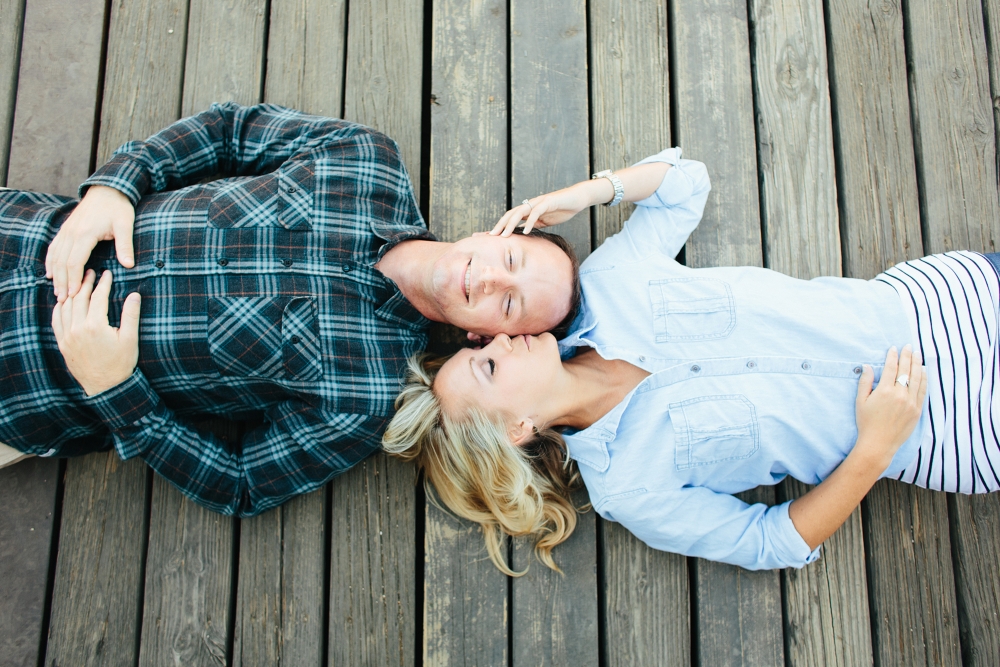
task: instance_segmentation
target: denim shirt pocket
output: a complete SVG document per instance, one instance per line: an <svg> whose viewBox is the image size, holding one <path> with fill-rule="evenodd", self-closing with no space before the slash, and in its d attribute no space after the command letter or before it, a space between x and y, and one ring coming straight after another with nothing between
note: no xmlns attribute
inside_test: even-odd
<svg viewBox="0 0 1000 667"><path fill-rule="evenodd" d="M722 462L749 458L759 450L759 429L754 405L744 396L736 394L704 396L670 404L669 411L675 437L675 467L679 470Z"/></svg>
<svg viewBox="0 0 1000 667"><path fill-rule="evenodd" d="M649 292L652 312L654 335L657 343L692 342L725 338L732 332L736 325L735 304L729 283L713 278L675 278L649 281Z"/></svg>

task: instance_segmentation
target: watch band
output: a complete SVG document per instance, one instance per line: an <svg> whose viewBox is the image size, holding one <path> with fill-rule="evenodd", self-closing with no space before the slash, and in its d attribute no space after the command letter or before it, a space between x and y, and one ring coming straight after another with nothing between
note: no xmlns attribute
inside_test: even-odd
<svg viewBox="0 0 1000 667"><path fill-rule="evenodd" d="M614 195L613 199L604 205L611 207L618 205L622 201L624 194L624 189L621 181L617 175L616 176L612 170L608 169L592 174L592 179L607 178L611 183L614 189Z"/></svg>

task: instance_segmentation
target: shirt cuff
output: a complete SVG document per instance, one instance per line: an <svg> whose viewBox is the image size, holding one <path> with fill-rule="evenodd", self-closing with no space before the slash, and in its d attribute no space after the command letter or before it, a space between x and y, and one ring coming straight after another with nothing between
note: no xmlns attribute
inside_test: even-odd
<svg viewBox="0 0 1000 667"><path fill-rule="evenodd" d="M132 424L154 410L161 400L141 372L137 368L128 379L112 388L85 399L88 404L112 431L116 431Z"/></svg>
<svg viewBox="0 0 1000 667"><path fill-rule="evenodd" d="M787 501L781 505L771 508L774 523L770 532L770 536L775 550L789 566L800 568L818 559L821 553L822 546L810 551L808 544L802 538L789 517L788 510L792 501Z"/></svg>
<svg viewBox="0 0 1000 667"><path fill-rule="evenodd" d="M665 162L674 166L665 174L661 183L649 197L635 202L636 206L655 207L667 207L676 205L684 202L691 198L694 193L696 179L687 171L693 165L701 165L701 163L680 159L681 148L672 148L645 159L638 164Z"/></svg>
<svg viewBox="0 0 1000 667"><path fill-rule="evenodd" d="M672 165L676 165L680 162L682 154L682 148L678 146L676 147L668 148L656 154L649 156L638 162L633 166L650 163L659 162L665 162Z"/></svg>
<svg viewBox="0 0 1000 667"><path fill-rule="evenodd" d="M90 186L99 185L110 187L120 191L128 197L134 207L149 189L150 179L148 172L135 155L139 148L136 142L123 145L111 159L80 185L79 196L83 197Z"/></svg>

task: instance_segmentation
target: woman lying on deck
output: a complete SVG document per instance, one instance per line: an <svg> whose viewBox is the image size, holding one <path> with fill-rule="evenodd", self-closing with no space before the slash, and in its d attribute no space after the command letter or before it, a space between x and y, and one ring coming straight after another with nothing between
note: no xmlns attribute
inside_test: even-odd
<svg viewBox="0 0 1000 667"><path fill-rule="evenodd" d="M513 575L501 555L502 534L535 536L539 560L555 569L551 548L568 538L577 523L569 493L581 476L595 510L607 520L618 521L651 547L758 569L803 566L819 557L819 545L839 527L878 479L885 476L937 490L979 493L1000 489L1000 449L991 410L1000 408L1000 393L993 390L998 371L998 256L956 251L901 264L869 281L841 278L794 279L765 269L750 267L690 269L672 260L700 219L710 187L704 164L681 159L680 149L668 149L620 172L538 197L507 212L492 233L510 234L525 217L525 227L558 224L595 203L633 199L639 206L624 228L590 256L580 269L584 303L567 339L499 336L481 349L464 349L446 361L416 356L383 443L385 450L421 465L441 501L457 514L481 524L490 556L499 569ZM817 486L801 498L777 506L749 505L731 495L788 476Z"/></svg>

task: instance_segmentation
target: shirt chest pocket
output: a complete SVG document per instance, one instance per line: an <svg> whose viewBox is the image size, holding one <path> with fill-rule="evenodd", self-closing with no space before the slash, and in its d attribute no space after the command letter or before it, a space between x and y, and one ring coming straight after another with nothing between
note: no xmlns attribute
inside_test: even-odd
<svg viewBox="0 0 1000 667"><path fill-rule="evenodd" d="M668 405L675 438L675 466L679 470L722 462L749 458L759 450L759 431L754 405L743 395L715 395L700 397Z"/></svg>
<svg viewBox="0 0 1000 667"><path fill-rule="evenodd" d="M252 178L236 179L221 184L211 200L208 211L208 221L211 226L228 229L234 228L279 226L289 230L304 231L311 229L311 212L313 204L314 178L314 167L311 161L286 163L276 172Z"/></svg>
<svg viewBox="0 0 1000 667"><path fill-rule="evenodd" d="M735 327L735 306L730 286L726 282L713 278L679 278L649 281L649 290L655 339L657 343L690 342L726 338Z"/></svg>
<svg viewBox="0 0 1000 667"><path fill-rule="evenodd" d="M323 374L316 301L311 297L215 297L208 300L208 343L212 359L223 375L306 381L319 380Z"/></svg>

